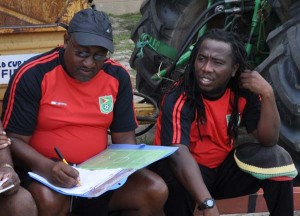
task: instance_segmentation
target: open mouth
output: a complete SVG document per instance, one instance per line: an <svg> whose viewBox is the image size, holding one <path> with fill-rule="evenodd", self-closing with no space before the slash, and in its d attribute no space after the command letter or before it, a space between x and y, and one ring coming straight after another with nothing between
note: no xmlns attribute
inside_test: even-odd
<svg viewBox="0 0 300 216"><path fill-rule="evenodd" d="M210 85L213 81L213 79L211 78L205 77L203 77L199 79L201 85Z"/></svg>

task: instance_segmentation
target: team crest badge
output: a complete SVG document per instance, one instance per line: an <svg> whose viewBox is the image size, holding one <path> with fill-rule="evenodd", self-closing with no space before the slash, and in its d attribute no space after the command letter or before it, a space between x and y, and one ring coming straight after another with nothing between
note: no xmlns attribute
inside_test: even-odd
<svg viewBox="0 0 300 216"><path fill-rule="evenodd" d="M113 109L113 100L112 95L107 95L109 96L105 96L99 97L99 101L100 109L101 113L106 114L110 113Z"/></svg>

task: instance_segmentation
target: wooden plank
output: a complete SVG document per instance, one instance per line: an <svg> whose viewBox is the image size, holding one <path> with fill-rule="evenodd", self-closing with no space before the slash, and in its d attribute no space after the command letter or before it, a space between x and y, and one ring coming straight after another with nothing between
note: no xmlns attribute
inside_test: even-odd
<svg viewBox="0 0 300 216"><path fill-rule="evenodd" d="M0 84L0 99L2 102L7 86L7 84Z"/></svg>
<svg viewBox="0 0 300 216"><path fill-rule="evenodd" d="M136 103L135 102L134 107L135 105L136 115L145 116L153 116L153 115L155 112L155 108L152 104L142 103Z"/></svg>
<svg viewBox="0 0 300 216"><path fill-rule="evenodd" d="M154 117L156 111L154 105L147 103L136 103L134 104L135 108L136 116L137 116L139 125L145 125L152 124L156 123L156 119ZM148 121L145 121L145 117L151 117L151 121L147 120ZM143 121L141 120L142 118L143 120Z"/></svg>
<svg viewBox="0 0 300 216"><path fill-rule="evenodd" d="M1 55L8 55L31 54L36 54L51 50L55 47L63 44L63 35L65 34L65 30L61 27L55 27L51 28L40 28L45 31L35 32L26 32L21 34L15 33L0 34L0 39L1 43L0 52Z"/></svg>
<svg viewBox="0 0 300 216"><path fill-rule="evenodd" d="M87 8L88 4L88 0L72 0L64 1L42 0L22 0L24 1L16 0L1 0L0 9L0 32L1 34L1 29L6 28L21 26L28 26L48 24L54 24L58 21L62 21L64 23L69 23L69 21L73 16L73 14L83 8Z"/></svg>

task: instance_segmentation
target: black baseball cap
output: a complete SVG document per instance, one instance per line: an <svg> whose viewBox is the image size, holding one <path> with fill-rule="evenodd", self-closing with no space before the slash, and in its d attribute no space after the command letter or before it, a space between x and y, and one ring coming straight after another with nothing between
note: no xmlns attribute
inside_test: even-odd
<svg viewBox="0 0 300 216"><path fill-rule="evenodd" d="M113 42L112 27L108 17L104 12L100 11L90 8L84 9L76 13L70 22L68 28L68 32L73 34L78 44L84 46L100 46L105 48L113 53L114 49Z"/></svg>

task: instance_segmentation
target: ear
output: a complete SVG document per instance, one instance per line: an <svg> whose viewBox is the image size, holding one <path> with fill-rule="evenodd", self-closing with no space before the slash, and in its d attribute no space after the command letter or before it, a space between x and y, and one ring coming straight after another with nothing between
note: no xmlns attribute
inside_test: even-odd
<svg viewBox="0 0 300 216"><path fill-rule="evenodd" d="M239 68L239 64L235 64L234 66L233 64L231 76L234 77L236 73Z"/></svg>
<svg viewBox="0 0 300 216"><path fill-rule="evenodd" d="M69 37L67 33L65 33L64 36L64 48L66 48L68 43Z"/></svg>

